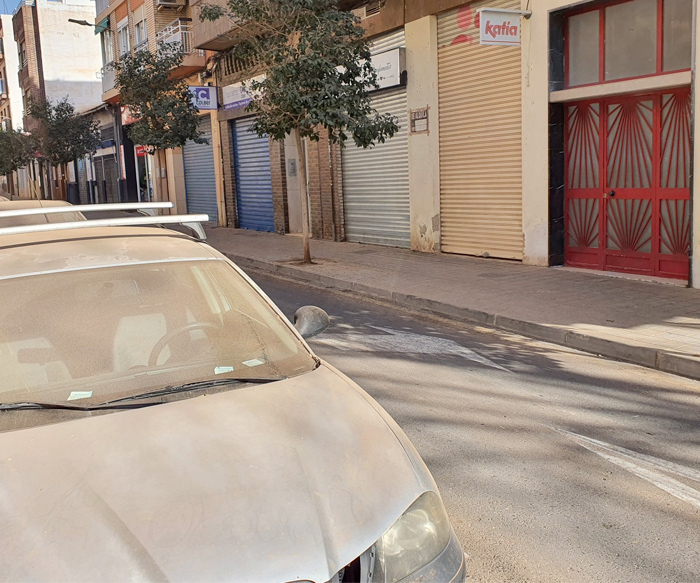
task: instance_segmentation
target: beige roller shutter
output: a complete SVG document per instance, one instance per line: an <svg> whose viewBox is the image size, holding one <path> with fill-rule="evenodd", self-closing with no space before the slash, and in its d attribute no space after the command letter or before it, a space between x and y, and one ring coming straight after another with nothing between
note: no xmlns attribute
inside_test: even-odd
<svg viewBox="0 0 700 583"><path fill-rule="evenodd" d="M520 9L520 2L515 0L480 0L460 9L450 11L438 16L438 47L440 162L441 250L445 252L515 259L523 259L522 206L521 111L521 48L479 45L479 29L475 22L476 10L482 7Z"/></svg>

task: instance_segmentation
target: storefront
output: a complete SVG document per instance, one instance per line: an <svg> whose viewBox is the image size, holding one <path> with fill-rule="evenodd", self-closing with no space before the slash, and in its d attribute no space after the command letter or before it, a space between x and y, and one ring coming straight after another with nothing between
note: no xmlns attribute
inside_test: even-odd
<svg viewBox="0 0 700 583"><path fill-rule="evenodd" d="M240 228L262 231L275 232L273 205L273 194L270 164L270 146L269 139L259 137L251 129L255 118L249 117L235 120L231 122L232 127L234 158L233 162L236 188L236 194L238 221Z"/></svg>
<svg viewBox="0 0 700 583"><path fill-rule="evenodd" d="M551 0L533 10L530 20L523 20L523 151L523 224L526 261L531 264L568 266L676 279L700 286L700 269L691 273L690 264L698 254L692 252L693 231L700 223L692 219L692 167L694 155L691 138L697 118L693 96L692 75L694 23L692 0L629 0L571 5L557 0Z"/></svg>
<svg viewBox="0 0 700 583"><path fill-rule="evenodd" d="M350 139L342 153L342 168L346 239L351 241L410 248L410 220L407 101L404 59L405 36L403 28L388 35L372 40L373 63L379 72L381 89L373 93L372 106L381 114L390 114L398 118L399 132L386 142L367 149L357 148Z"/></svg>
<svg viewBox="0 0 700 583"><path fill-rule="evenodd" d="M521 49L517 46L488 46L480 44L479 17L477 10L484 7L520 10L520 2L516 0L481 0L437 16L439 128L440 210L441 248L443 252L521 260L523 256L522 205Z"/></svg>
<svg viewBox="0 0 700 583"><path fill-rule="evenodd" d="M218 208L216 186L215 159L212 136L211 116L207 114L200 117L199 130L206 143L197 143L189 140L182 149L183 156L187 212L192 214L201 213L207 214L211 222L218 223Z"/></svg>

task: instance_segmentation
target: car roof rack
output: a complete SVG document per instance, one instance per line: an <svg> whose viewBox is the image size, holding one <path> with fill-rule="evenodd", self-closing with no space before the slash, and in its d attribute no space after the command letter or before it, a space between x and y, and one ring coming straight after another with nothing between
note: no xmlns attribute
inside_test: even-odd
<svg viewBox="0 0 700 583"><path fill-rule="evenodd" d="M89 212L120 211L142 211L142 214L147 214L151 216L155 216L155 211L159 209L169 209L174 207L173 202L137 202L133 203L115 203L55 206L4 210L0 206L0 218L5 218L23 216L57 214L66 214L76 212L84 213Z"/></svg>
<svg viewBox="0 0 700 583"><path fill-rule="evenodd" d="M59 231L118 226L181 225L190 229L199 240L206 240L206 234L201 223L209 221L208 214L193 214L191 215L175 215L147 216L120 218L115 218L32 225L25 225L0 228L0 236L9 235ZM132 207L123 208L127 205L140 205L142 209L144 204L169 204L169 207L160 206L156 208L171 208L172 203L122 203L111 205L101 205L105 211L104 207L113 206L112 210L137 210ZM38 209L23 209L24 212L16 211L0 211L0 218L41 214L55 214L30 212ZM55 208L67 209L63 213L76 212L82 212L81 205L61 207L51 207L42 210L51 210Z"/></svg>

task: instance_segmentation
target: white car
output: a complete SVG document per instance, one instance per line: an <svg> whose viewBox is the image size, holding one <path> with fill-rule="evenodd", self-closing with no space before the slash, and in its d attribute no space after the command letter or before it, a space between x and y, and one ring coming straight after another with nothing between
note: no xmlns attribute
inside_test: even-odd
<svg viewBox="0 0 700 583"><path fill-rule="evenodd" d="M365 391L314 354L303 338L324 330L329 321L322 309L300 308L293 326L255 284L227 258L193 236L142 225L206 220L200 216L166 216L8 227L0 229L0 522L0 581L139 581L344 582L464 582L465 556L452 529L433 478L402 430Z"/></svg>

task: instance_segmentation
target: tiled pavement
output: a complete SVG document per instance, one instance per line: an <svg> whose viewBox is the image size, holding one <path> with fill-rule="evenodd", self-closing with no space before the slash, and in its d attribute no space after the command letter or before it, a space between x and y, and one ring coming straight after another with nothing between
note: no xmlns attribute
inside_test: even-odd
<svg viewBox="0 0 700 583"><path fill-rule="evenodd" d="M315 265L301 266L301 240L297 237L226 228L208 228L209 243L244 267L252 267L335 288L356 291L403 305L526 335L579 349L700 379L700 290L568 269L533 267L511 262L443 254L425 254L399 249L366 245L311 240L311 250Z"/></svg>

